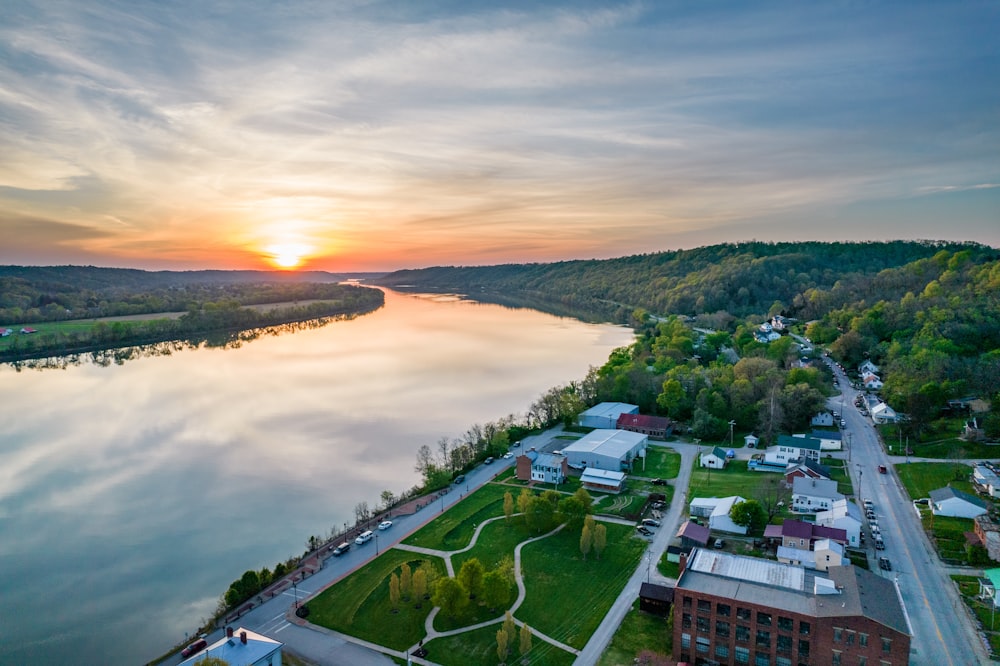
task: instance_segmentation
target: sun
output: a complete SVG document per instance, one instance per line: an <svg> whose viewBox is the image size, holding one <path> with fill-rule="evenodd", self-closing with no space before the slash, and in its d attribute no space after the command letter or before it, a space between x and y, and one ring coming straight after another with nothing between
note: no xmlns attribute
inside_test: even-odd
<svg viewBox="0 0 1000 666"><path fill-rule="evenodd" d="M296 268L302 264L305 257L310 250L302 244L278 244L268 247L266 257L268 261L278 268L285 270L291 270Z"/></svg>

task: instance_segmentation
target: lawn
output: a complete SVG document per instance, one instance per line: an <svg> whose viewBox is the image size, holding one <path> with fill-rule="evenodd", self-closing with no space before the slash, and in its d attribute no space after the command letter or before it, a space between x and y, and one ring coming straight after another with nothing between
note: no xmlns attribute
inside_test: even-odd
<svg viewBox="0 0 1000 666"><path fill-rule="evenodd" d="M494 483L488 483L467 497L402 542L406 544L443 550L458 550L468 545L474 532L476 525L491 517L503 515L503 495L510 490L516 499L518 492L510 487Z"/></svg>
<svg viewBox="0 0 1000 666"><path fill-rule="evenodd" d="M921 518L925 531L931 534L940 558L947 564L965 564L967 556L964 533L973 531L975 522L971 519L943 516L934 516L928 509L921 509Z"/></svg>
<svg viewBox="0 0 1000 666"><path fill-rule="evenodd" d="M668 554L665 550L656 566L661 575L666 577L675 579L679 577L680 571L680 563L667 561Z"/></svg>
<svg viewBox="0 0 1000 666"><path fill-rule="evenodd" d="M425 644L428 654L428 659L444 666L468 666L468 664L494 664L499 663L497 652L496 634L502 623L497 624L449 637L436 639ZM532 666L571 666L575 660L574 655L543 641L537 637L533 637L528 663ZM519 664L521 660L519 654L519 629L518 632L508 643L511 652L507 659L508 664Z"/></svg>
<svg viewBox="0 0 1000 666"><path fill-rule="evenodd" d="M641 461L636 461L632 474L643 477L654 478L673 479L678 476L681 460L681 455L672 449L660 446L650 445L646 450L645 469Z"/></svg>
<svg viewBox="0 0 1000 666"><path fill-rule="evenodd" d="M73 333L88 334L97 322L90 320L72 320L60 322L45 322L25 325L29 328L33 328L38 332L31 334L20 334L21 325L4 325L0 327L13 329L14 333L9 336L0 338L0 351L8 349L18 338L25 339L47 333L59 333L68 334Z"/></svg>
<svg viewBox="0 0 1000 666"><path fill-rule="evenodd" d="M734 460L729 462L724 470L714 470L706 468L696 467L692 472L690 486L689 497L694 498L726 497L736 495L746 498L752 498L760 485L761 479L772 473L750 471L747 467L747 461Z"/></svg>
<svg viewBox="0 0 1000 666"><path fill-rule="evenodd" d="M647 500L646 492L652 489L666 494L668 487L654 486L650 483L628 478L625 483L625 490L619 494L605 494L594 491L590 493L595 500L600 500L594 507L594 514L619 516L631 520L636 519Z"/></svg>
<svg viewBox="0 0 1000 666"><path fill-rule="evenodd" d="M580 531L565 529L549 538L526 545L522 550L522 565L527 591L525 600L515 617L555 639L581 650L615 600L641 559L648 543L635 536L632 526L604 523L607 529L607 547L599 561L592 554L584 561L579 549Z"/></svg>
<svg viewBox="0 0 1000 666"><path fill-rule="evenodd" d="M598 662L598 666L632 666L638 654L644 650L648 650L664 656L672 655L672 637L666 617L657 616L639 610L639 603L637 599L633 604L632 608L622 621L610 644Z"/></svg>
<svg viewBox="0 0 1000 666"><path fill-rule="evenodd" d="M972 470L970 466L960 463L934 463L922 462L920 463L901 463L895 465L895 470L904 486L912 499L927 498L931 490L948 486L975 495L972 484L969 480Z"/></svg>
<svg viewBox="0 0 1000 666"><path fill-rule="evenodd" d="M975 458L991 459L1000 457L1000 445L977 442L969 442L959 439L958 435L962 431L965 419L958 416L941 418L933 422L923 433L919 441L915 442L904 438L901 443L899 427L891 424L878 426L879 431L887 446L891 446L893 454L902 455L902 443L908 444L912 451L911 456L942 459Z"/></svg>
<svg viewBox="0 0 1000 666"><path fill-rule="evenodd" d="M429 561L442 576L446 575L443 561L439 558L424 556L410 552L391 549L329 588L309 602L310 622L394 649L404 650L415 644L425 636L425 621L433 606L430 601L424 601L421 609L416 609L413 602L400 604L400 613L391 613L388 588L390 575L407 562L413 571L424 561Z"/></svg>
<svg viewBox="0 0 1000 666"><path fill-rule="evenodd" d="M982 601L977 598L979 591L978 577L973 576L952 575L952 579L958 586L961 595L965 603L974 613L978 619L989 641L992 659L996 659L1000 652L1000 631L994 630L1000 626L1000 621L991 603Z"/></svg>

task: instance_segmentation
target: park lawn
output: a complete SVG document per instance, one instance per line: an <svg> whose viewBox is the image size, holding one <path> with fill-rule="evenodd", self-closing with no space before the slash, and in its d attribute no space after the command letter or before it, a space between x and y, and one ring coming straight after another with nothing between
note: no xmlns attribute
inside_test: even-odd
<svg viewBox="0 0 1000 666"><path fill-rule="evenodd" d="M478 558L487 571L494 569L506 558L513 562L514 549L519 543L539 535L531 531L527 526L523 515L516 515L511 518L509 522L505 519L496 520L484 527L475 546L470 550L452 557L453 566L456 572L460 570L462 564L472 558Z"/></svg>
<svg viewBox="0 0 1000 666"><path fill-rule="evenodd" d="M391 613L389 597L389 580L392 573L398 573L402 564L408 563L414 572L423 561L429 561L443 578L446 574L444 563L440 558L394 549L390 549L332 586L310 601L309 622L397 650L404 650L415 644L425 636L425 621L434 605L428 600L423 601L421 609L414 608L414 601L400 603L400 613Z"/></svg>
<svg viewBox="0 0 1000 666"><path fill-rule="evenodd" d="M913 463L901 463L894 466L897 474L912 499L925 498L929 496L930 491L950 485L956 489L975 495L975 491L969 478L972 471L970 466L960 463L943 463L915 462Z"/></svg>
<svg viewBox="0 0 1000 666"><path fill-rule="evenodd" d="M668 628L667 618L655 615L639 610L639 600L633 603L632 609L627 613L608 647L597 663L597 666L632 666L640 652L647 650L666 657L672 654L672 636Z"/></svg>
<svg viewBox="0 0 1000 666"><path fill-rule="evenodd" d="M971 442L962 440L956 437L937 440L911 447L913 451L912 455L918 457L947 459L964 458L971 458L994 459L1000 456L1000 446L981 442Z"/></svg>
<svg viewBox="0 0 1000 666"><path fill-rule="evenodd" d="M625 483L625 488L621 494L606 494L595 491L590 492L595 500L601 497L600 502L594 505L594 513L598 514L619 516L630 520L635 518L647 501L647 496L643 491L647 488L662 488L634 479L628 479Z"/></svg>
<svg viewBox="0 0 1000 666"><path fill-rule="evenodd" d="M989 604L984 602L978 598L979 590L979 579L975 576L951 575L952 580L957 584L961 596L966 604L974 613L979 621L984 633L987 637L990 646L992 659L996 659L1000 652L1000 631L995 631L1000 624L997 620L995 609Z"/></svg>
<svg viewBox="0 0 1000 666"><path fill-rule="evenodd" d="M641 461L636 461L633 466L633 475L651 478L673 479L678 476L681 462L681 455L672 449L656 445L651 445L646 448L645 470Z"/></svg>
<svg viewBox="0 0 1000 666"><path fill-rule="evenodd" d="M689 495L690 498L726 497L736 495L746 498L752 498L761 485L761 479L774 472L759 472L748 470L747 461L739 460L733 460L726 465L725 469L717 470L697 467L692 472Z"/></svg>
<svg viewBox="0 0 1000 666"><path fill-rule="evenodd" d="M468 545L475 530L474 526L489 518L503 515L503 495L512 488L500 484L488 483L449 509L403 541L404 544L443 550L458 550ZM512 491L515 501L518 493Z"/></svg>
<svg viewBox="0 0 1000 666"><path fill-rule="evenodd" d="M435 663L445 666L467 666L471 664L494 664L498 662L496 635L502 624L499 622L479 629L429 641L424 646L428 651L428 659ZM575 660L575 656L534 636L528 662L529 666L571 666ZM508 664L521 664L519 653L519 627L517 633L508 642L509 653L507 659Z"/></svg>
<svg viewBox="0 0 1000 666"><path fill-rule="evenodd" d="M579 548L580 531L565 528L551 537L528 544L522 548L521 559L527 594L515 617L541 632L574 648L582 649L608 611L639 563L648 544L635 536L631 526L603 522L607 529L607 546L599 561L592 553L584 560Z"/></svg>

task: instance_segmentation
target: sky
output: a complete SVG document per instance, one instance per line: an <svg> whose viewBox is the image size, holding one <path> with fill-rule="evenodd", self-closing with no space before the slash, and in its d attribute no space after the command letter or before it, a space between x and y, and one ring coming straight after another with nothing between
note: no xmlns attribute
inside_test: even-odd
<svg viewBox="0 0 1000 666"><path fill-rule="evenodd" d="M164 269L304 268L335 271L379 271L440 265L475 265L615 257L738 241L935 239L1000 244L1000 4L994 2L505 2L287 0L283 2L4 0L0 31L0 264L79 264Z"/></svg>

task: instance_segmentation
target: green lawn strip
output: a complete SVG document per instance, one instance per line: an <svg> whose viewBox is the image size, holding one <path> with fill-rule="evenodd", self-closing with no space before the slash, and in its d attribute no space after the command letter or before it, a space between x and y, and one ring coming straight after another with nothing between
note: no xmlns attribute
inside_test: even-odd
<svg viewBox="0 0 1000 666"><path fill-rule="evenodd" d="M996 613L992 603L978 599L979 589L978 578L974 576L952 575L951 578L957 583L961 595L965 603L973 612L979 621L989 642L992 654L991 658L996 659L1000 652L1000 613Z"/></svg>
<svg viewBox="0 0 1000 666"><path fill-rule="evenodd" d="M853 485L847 473L846 469L842 466L838 467L830 466L830 479L838 482L837 491L846 496L854 495Z"/></svg>
<svg viewBox="0 0 1000 666"><path fill-rule="evenodd" d="M895 469L901 481L912 499L925 498L929 496L930 491L947 486L975 495L975 491L969 478L972 471L970 466L960 463L945 463L915 462L895 464Z"/></svg>
<svg viewBox="0 0 1000 666"><path fill-rule="evenodd" d="M458 550L468 545L475 530L475 525L491 517L503 515L503 495L510 490L516 499L518 492L510 487L500 484L488 483L449 509L403 541L404 544L443 550Z"/></svg>
<svg viewBox="0 0 1000 666"><path fill-rule="evenodd" d="M98 322L83 320L71 320L59 322L44 322L25 325L7 325L0 322L0 329L11 328L14 332L9 336L0 338L0 351L7 350L18 338L25 339L50 333L55 334L67 334L75 333L88 335ZM19 332L22 327L33 328L37 332L29 334L23 334Z"/></svg>
<svg viewBox="0 0 1000 666"><path fill-rule="evenodd" d="M523 516L513 516L509 522L505 519L497 520L484 527L475 546L470 550L452 557L452 562L456 572L460 570L462 564L472 558L478 558L487 571L495 569L505 557L513 561L515 547L520 543L538 535L528 529Z"/></svg>
<svg viewBox="0 0 1000 666"><path fill-rule="evenodd" d="M471 664L498 664L496 634L501 626L501 622L486 627L448 637L435 639L423 645L428 651L428 659L444 666L467 666ZM532 647L529 653L529 665L534 666L570 666L575 660L576 656L542 640L536 636L532 638ZM521 664L519 649L519 629L509 640L508 645L510 651L507 660L508 664Z"/></svg>
<svg viewBox="0 0 1000 666"><path fill-rule="evenodd" d="M401 550L391 549L329 588L309 602L309 622L398 650L403 650L415 644L425 636L425 620L434 605L426 599L419 610L413 607L415 602L401 602L399 613L392 614L389 599L389 578L394 571L398 574L402 563L408 563L414 572L422 561L429 561L437 568L441 576L446 575L444 563L440 558L425 556Z"/></svg>
<svg viewBox="0 0 1000 666"><path fill-rule="evenodd" d="M670 656L672 651L672 636L668 629L667 618L655 615L639 610L639 601L635 600L631 609L626 615L608 647L597 663L597 666L632 666L640 652L647 650L666 657Z"/></svg>
<svg viewBox="0 0 1000 666"><path fill-rule="evenodd" d="M633 475L652 478L672 479L678 477L681 461L681 455L672 449L654 445L646 448L645 469L641 459L635 462L633 468Z"/></svg>
<svg viewBox="0 0 1000 666"><path fill-rule="evenodd" d="M613 603L638 564L647 545L643 540L634 537L634 529L630 526L604 523L607 529L607 547L599 561L592 554L584 561L579 549L580 531L565 529L549 538L527 544L522 550L522 567L527 593L525 600L516 613L517 618L555 639L577 648L582 649Z"/></svg>
<svg viewBox="0 0 1000 666"><path fill-rule="evenodd" d="M694 498L726 497L736 495L749 499L753 498L764 476L774 472L760 472L748 470L747 461L733 460L726 465L725 469L719 470L698 467L693 470L690 484L689 497Z"/></svg>
<svg viewBox="0 0 1000 666"><path fill-rule="evenodd" d="M973 531L975 522L971 519L943 516L933 516L929 510L921 508L921 518L924 528L932 537L940 558L948 563L963 564L967 559L965 533Z"/></svg>

